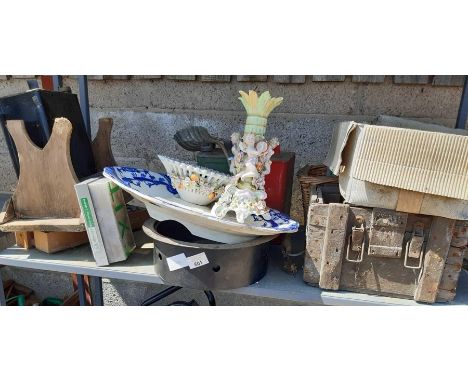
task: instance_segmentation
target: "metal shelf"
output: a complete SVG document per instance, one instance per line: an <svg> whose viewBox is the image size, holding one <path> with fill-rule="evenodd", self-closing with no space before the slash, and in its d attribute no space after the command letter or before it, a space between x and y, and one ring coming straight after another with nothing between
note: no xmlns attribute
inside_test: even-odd
<svg viewBox="0 0 468 382"><path fill-rule="evenodd" d="M140 231L136 233L136 238L140 245L140 249L129 257L127 261L104 267L96 266L89 245L85 245L50 255L34 249L27 250L16 247L8 248L0 252L0 264L9 266L39 270L69 273L105 278L157 284L165 284L154 271L152 251L152 243L144 243L150 240ZM266 276L257 283L246 287L225 291L229 293L294 302L299 304L320 305L423 305L411 300L340 291L328 291L308 285L302 279L302 274L291 275L282 271L280 265L280 254L271 254L269 266ZM460 277L457 298L448 305L468 305L468 273L464 270Z"/></svg>

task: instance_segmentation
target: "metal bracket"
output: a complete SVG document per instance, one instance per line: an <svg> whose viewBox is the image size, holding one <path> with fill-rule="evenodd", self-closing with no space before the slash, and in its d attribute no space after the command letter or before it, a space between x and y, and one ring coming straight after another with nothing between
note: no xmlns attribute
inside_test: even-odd
<svg viewBox="0 0 468 382"><path fill-rule="evenodd" d="M407 241L405 249L404 266L409 269L421 269L425 248L424 236L423 223L415 223L410 239ZM408 265L408 258L419 259L418 265L414 266Z"/></svg>
<svg viewBox="0 0 468 382"><path fill-rule="evenodd" d="M364 250L365 244L365 233L364 220L361 216L357 216L356 219L357 223L361 225L359 227L353 226L352 231L348 238L348 243L346 255L346 260L350 262L359 263L363 261ZM360 251L360 255L355 259L350 259L350 251Z"/></svg>

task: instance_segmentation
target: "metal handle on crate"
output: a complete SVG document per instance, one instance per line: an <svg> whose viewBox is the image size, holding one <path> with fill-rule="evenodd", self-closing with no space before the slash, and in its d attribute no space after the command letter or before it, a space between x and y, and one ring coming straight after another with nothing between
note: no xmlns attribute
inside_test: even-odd
<svg viewBox="0 0 468 382"><path fill-rule="evenodd" d="M352 232L348 238L348 242L346 254L346 260L355 263L359 263L363 261L365 242L365 230L364 226L363 219L359 217L358 221L362 222L361 223L360 227L352 227ZM355 259L350 259L351 245L352 241L353 242L353 246L360 247L360 255ZM359 244L355 242L358 237L360 242ZM353 238L355 239L354 242Z"/></svg>
<svg viewBox="0 0 468 382"><path fill-rule="evenodd" d="M411 237L407 242L405 248L404 267L410 269L421 269L426 245L424 241L424 234L423 227L422 223L415 223ZM414 266L408 265L408 258L412 258L419 259L418 265Z"/></svg>

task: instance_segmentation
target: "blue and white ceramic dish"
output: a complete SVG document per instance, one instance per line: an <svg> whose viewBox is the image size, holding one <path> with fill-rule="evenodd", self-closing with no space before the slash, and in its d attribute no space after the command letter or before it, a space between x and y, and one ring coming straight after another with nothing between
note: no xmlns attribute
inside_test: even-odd
<svg viewBox="0 0 468 382"><path fill-rule="evenodd" d="M299 227L298 223L279 211L271 209L266 215L252 215L243 223L239 223L234 216L228 215L221 219L211 214L211 207L195 205L181 199L167 174L157 173L144 169L116 166L104 168L103 175L144 203L150 216L159 221L170 220L175 220L186 226L194 235L215 241L232 244L248 241L257 236L296 232Z"/></svg>

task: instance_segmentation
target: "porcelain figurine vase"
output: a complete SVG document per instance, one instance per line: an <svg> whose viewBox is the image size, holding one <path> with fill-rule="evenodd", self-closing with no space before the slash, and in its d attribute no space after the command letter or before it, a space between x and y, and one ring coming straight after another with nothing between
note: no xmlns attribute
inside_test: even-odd
<svg viewBox="0 0 468 382"><path fill-rule="evenodd" d="M270 173L271 159L274 148L279 144L277 139L266 140L265 135L268 115L282 102L283 98L272 98L267 90L259 96L255 91L250 90L248 94L241 90L239 99L247 111L247 117L242 137L239 133L232 134L231 138L233 145L232 150L234 157L230 164L230 169L233 175L231 181L225 188L224 192L212 208L212 213L216 216L222 218L230 211L235 211L237 222L242 223L251 215L262 215L267 214L269 210L265 202L267 195L265 191L265 176Z"/></svg>

